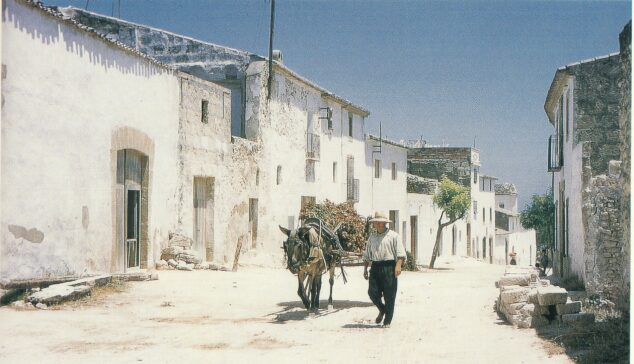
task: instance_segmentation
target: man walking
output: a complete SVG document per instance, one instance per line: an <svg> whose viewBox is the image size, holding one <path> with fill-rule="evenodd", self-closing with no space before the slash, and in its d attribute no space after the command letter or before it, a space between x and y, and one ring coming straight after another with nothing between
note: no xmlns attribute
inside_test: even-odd
<svg viewBox="0 0 634 364"><path fill-rule="evenodd" d="M382 212L376 212L373 218L369 220L372 224L375 230L369 236L363 256L364 264L364 278L369 281L369 285L368 294L373 303L377 306L379 313L375 321L378 325L383 322L383 328L389 328L393 317L397 288L397 278L401 272L401 265L406 257L405 249L400 242L399 236L395 231L387 229L386 224L390 222ZM371 264L371 268L368 275L368 268ZM385 303L380 299L383 295Z"/></svg>

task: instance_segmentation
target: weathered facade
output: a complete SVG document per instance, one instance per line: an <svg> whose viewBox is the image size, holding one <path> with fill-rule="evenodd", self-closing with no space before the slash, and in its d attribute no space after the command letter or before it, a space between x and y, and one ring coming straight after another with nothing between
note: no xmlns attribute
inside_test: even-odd
<svg viewBox="0 0 634 364"><path fill-rule="evenodd" d="M627 257L631 257L631 232L630 228L631 224L631 186L631 80L632 76L631 63L631 47L632 37L631 20L624 28L620 34L619 39L620 46L621 68L619 84L621 99L619 105L619 122L621 167L619 183L622 192L621 201L622 206L621 211L621 216L622 238L623 244L621 254ZM630 285L630 264L628 260L622 267L621 278L621 287L620 291L621 298L618 303L625 307L629 307Z"/></svg>
<svg viewBox="0 0 634 364"><path fill-rule="evenodd" d="M619 113L627 113L630 95L629 84L620 81L622 69L622 58L618 53L575 63L559 68L556 73L545 102L545 111L555 130L549 141L549 171L554 173L554 184L553 189L556 213L555 230L555 240L553 246L553 262L555 273L563 277L576 276L583 280L587 290L604 294L613 300L623 294L623 278L629 264L629 254L623 254L629 244L623 239L624 203L620 182L622 169L620 160L625 149L622 137L627 138L630 129L621 134L619 122Z"/></svg>
<svg viewBox="0 0 634 364"><path fill-rule="evenodd" d="M68 17L94 29L108 38L123 42L138 51L190 74L202 81L209 81L229 89L231 110L231 144L214 151L213 165L199 166L199 170L213 169L219 175L203 184L215 189L228 178L232 181L232 197L211 201L215 207L214 214L226 216L226 206L231 207L226 228L217 222L212 228L216 239L227 239L225 251L242 239L243 261L251 261L269 265L279 264L281 259L279 225L292 228L297 226L300 207L310 201L318 202L328 199L336 202L353 201L361 214L371 214L375 196L384 195L373 189L371 166L366 165L366 149L365 120L369 112L302 77L283 65L279 59L274 60L270 96L268 85L268 61L258 55L204 42L152 28L72 8L59 9ZM405 162L397 158L397 183L403 184L401 198L389 200L398 207L392 208L382 202L376 202L390 210L405 209ZM196 221L196 216L182 215L183 233L189 236L197 231L190 221ZM202 155L200 149L192 145L192 151L179 153L184 158L195 159ZM190 200L195 189L191 183L182 189L182 201ZM200 136L191 135L185 138L180 136L185 143L199 143ZM233 150L232 158L227 158L226 150ZM187 175L197 177L196 172L188 170ZM219 177L228 169L230 177ZM216 258L217 252L204 252ZM227 135L223 129L222 139ZM248 162L241 162L244 156ZM228 254L221 254L224 260Z"/></svg>
<svg viewBox="0 0 634 364"><path fill-rule="evenodd" d="M172 69L61 19L60 14L26 1L7 1L3 3L2 26L2 174L1 197L2 210L0 256L0 274L2 281L79 275L85 272L125 270L152 266L161 242L175 226L175 220L165 211L177 207L173 197L177 184L176 166L179 105L179 74ZM155 105L142 111L137 108L139 104Z"/></svg>

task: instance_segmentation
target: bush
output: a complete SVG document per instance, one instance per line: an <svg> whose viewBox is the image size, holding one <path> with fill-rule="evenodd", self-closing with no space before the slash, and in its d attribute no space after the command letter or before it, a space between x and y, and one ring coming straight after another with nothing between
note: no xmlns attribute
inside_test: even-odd
<svg viewBox="0 0 634 364"><path fill-rule="evenodd" d="M402 266L402 270L409 271L418 271L418 268L416 263L416 259L410 252L406 252L407 256L406 260Z"/></svg>

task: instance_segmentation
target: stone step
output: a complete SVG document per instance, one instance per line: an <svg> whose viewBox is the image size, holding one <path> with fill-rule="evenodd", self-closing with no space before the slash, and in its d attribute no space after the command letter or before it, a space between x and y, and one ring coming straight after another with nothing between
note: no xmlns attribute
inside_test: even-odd
<svg viewBox="0 0 634 364"><path fill-rule="evenodd" d="M567 293L565 289L560 287L552 286L546 287L538 287L537 290L538 303L543 306L553 305L560 304L565 304L567 301Z"/></svg>

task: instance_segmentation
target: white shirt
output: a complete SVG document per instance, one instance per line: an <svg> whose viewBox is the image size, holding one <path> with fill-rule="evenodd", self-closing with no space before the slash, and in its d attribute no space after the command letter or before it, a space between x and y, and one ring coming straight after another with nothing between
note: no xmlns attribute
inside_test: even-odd
<svg viewBox="0 0 634 364"><path fill-rule="evenodd" d="M385 229L387 230L383 234L372 233L368 239L365 250L363 254L363 260L366 262L391 260L395 260L398 258L406 259L406 254L404 246L401 244L399 236L395 231Z"/></svg>

